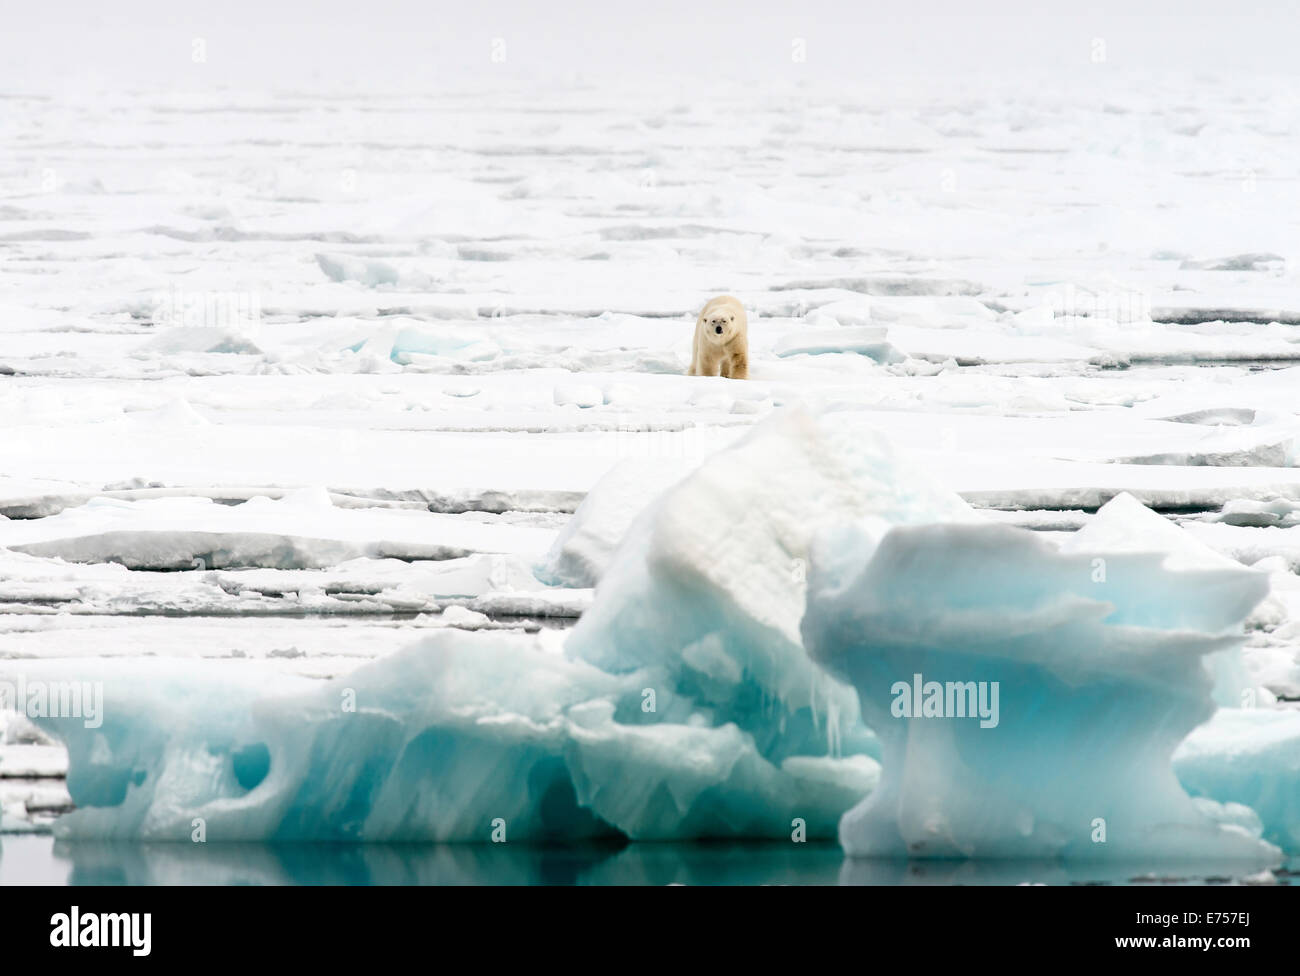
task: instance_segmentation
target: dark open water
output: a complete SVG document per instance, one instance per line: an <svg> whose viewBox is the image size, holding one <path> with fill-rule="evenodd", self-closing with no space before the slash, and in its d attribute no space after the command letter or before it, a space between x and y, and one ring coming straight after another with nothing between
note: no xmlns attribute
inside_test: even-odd
<svg viewBox="0 0 1300 976"><path fill-rule="evenodd" d="M237 885L460 885L464 884L525 885L689 884L696 885L814 884L946 885L1067 884L1166 884L1295 883L1300 876L1300 858L1292 858L1284 868L1262 876L1233 865L1198 862L1075 863L1017 861L848 861L834 843L645 843L620 846L552 847L519 844L447 845L238 844L212 845L63 842L46 835L5 835L0 838L0 884L139 885L164 884Z"/></svg>

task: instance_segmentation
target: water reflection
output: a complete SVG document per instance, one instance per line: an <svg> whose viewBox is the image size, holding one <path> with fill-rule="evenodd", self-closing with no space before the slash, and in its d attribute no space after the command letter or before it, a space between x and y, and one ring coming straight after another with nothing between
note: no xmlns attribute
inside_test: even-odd
<svg viewBox="0 0 1300 976"><path fill-rule="evenodd" d="M151 844L54 841L52 837L13 835L0 839L0 883L47 883L81 885L307 885L515 885L818 884L877 885L1134 884L1227 883L1246 880L1288 884L1300 875L1300 857L1269 876L1254 876L1239 865L1212 863L1127 862L1066 865L1055 861L848 861L834 843L666 843L589 846L375 844L371 845L319 844Z"/></svg>

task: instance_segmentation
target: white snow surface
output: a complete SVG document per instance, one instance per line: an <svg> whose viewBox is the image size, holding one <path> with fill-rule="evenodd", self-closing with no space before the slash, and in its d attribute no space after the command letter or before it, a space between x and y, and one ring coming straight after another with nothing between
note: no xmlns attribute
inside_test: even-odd
<svg viewBox="0 0 1300 976"><path fill-rule="evenodd" d="M413 652L429 631L527 630L533 635L476 633L485 646L555 657L563 636L545 629L586 613L573 645L623 679L591 634L644 556L657 586L675 571L697 573L710 601L676 622L693 627L712 613L756 623L765 643L785 655L801 650L802 593L773 574L803 556L820 513L865 518L835 487L854 475L809 481L797 492L793 467L831 471L785 438L786 453L753 459L756 484L698 472L757 425L790 406L828 422L840 443L884 437L991 521L1026 525L1063 547L1123 492L1171 520L1094 542L1108 551L1188 551L1178 533L1268 575L1270 593L1247 618L1246 644L1234 659L1216 658L1214 696L1248 695L1262 715L1291 715L1300 696L1300 212L1294 86L1246 71L1137 76L1114 69L1045 82L1008 76L957 89L937 78L904 85L712 84L621 88L578 81L514 87L316 92L288 84L277 92L186 85L15 93L3 101L10 138L0 141L0 658L72 674L210 678L234 713L266 690L263 677L319 683ZM1292 784L1293 737L1223 709L1175 766L1191 791L1246 805L1261 817L1265 839L1291 850L1292 801L1249 778L1255 767ZM751 380L686 377L694 313L723 291L744 301L751 324ZM809 724L828 751L826 705L839 709L840 736L855 734L853 695L800 667L758 673L756 686ZM690 545L692 525L659 527L670 548L619 551L639 517L678 485L707 523ZM719 696L738 662L703 635L672 649ZM63 787L3 806L0 831L46 825ZM710 490L748 500L766 527L710 503ZM1214 728L1250 734L1260 724L1258 749L1214 746ZM755 794L789 784L759 777L746 781Z"/></svg>

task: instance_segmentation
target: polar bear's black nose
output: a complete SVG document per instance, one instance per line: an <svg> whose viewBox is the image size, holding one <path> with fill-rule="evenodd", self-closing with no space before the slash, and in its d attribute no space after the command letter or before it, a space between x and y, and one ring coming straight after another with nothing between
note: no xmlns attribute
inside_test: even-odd
<svg viewBox="0 0 1300 976"><path fill-rule="evenodd" d="M716 334L721 335L723 332L723 327L720 325L716 325L715 330Z"/></svg>

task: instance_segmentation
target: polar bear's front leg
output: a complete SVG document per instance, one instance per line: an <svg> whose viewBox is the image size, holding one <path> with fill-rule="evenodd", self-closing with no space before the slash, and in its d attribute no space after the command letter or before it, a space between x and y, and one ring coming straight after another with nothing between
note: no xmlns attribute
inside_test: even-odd
<svg viewBox="0 0 1300 976"><path fill-rule="evenodd" d="M730 367L729 374L731 378L741 380L748 379L748 369L747 352L739 352L730 358Z"/></svg>
<svg viewBox="0 0 1300 976"><path fill-rule="evenodd" d="M709 377L718 375L719 364L717 359L709 354L708 350L700 350L693 361L690 375Z"/></svg>
<svg viewBox="0 0 1300 976"><path fill-rule="evenodd" d="M706 353L701 352L693 360L688 375L699 376L718 376L719 362Z"/></svg>

